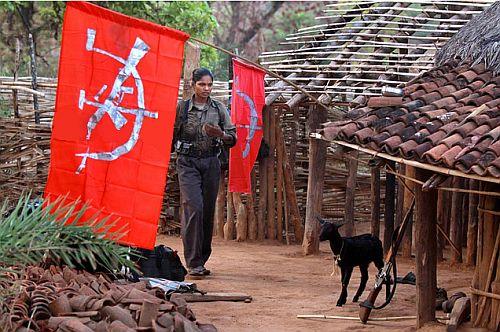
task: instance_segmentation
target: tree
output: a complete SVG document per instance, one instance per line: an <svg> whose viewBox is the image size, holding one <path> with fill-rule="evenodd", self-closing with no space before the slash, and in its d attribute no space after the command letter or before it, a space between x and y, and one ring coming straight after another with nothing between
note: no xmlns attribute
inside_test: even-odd
<svg viewBox="0 0 500 332"><path fill-rule="evenodd" d="M0 52L0 75L12 75L14 67L15 45L16 37L22 41L23 61L20 71L27 74L29 65L28 50L28 34L32 34L34 38L37 58L39 65L38 73L42 76L56 76L62 23L65 6L64 2L51 1L53 2L0 2L0 18L3 22L2 27L3 32L0 38L0 48L4 50ZM208 39L213 35L217 27L217 22L206 2L173 2L151 1L134 1L120 2L96 1L95 4L120 12L127 15L143 19L183 31L197 38ZM202 47L202 65L208 65L217 61L218 55L215 50L207 47Z"/></svg>

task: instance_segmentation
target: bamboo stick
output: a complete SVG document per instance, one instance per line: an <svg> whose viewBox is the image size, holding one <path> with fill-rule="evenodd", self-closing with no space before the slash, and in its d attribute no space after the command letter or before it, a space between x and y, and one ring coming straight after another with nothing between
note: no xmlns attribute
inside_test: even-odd
<svg viewBox="0 0 500 332"><path fill-rule="evenodd" d="M475 15L481 13L481 11L476 11L462 10L458 11L454 10L444 10L425 8L421 8L403 7L397 6L387 7L381 6L375 8L379 10L384 9L388 9L406 11L416 12L423 13L448 14L457 14L466 15L464 14ZM324 12L333 13L339 13L341 14L352 11L354 10L336 9L325 9ZM370 10L369 8L364 10Z"/></svg>
<svg viewBox="0 0 500 332"><path fill-rule="evenodd" d="M473 287L468 288L470 289L471 293L479 295L486 297L489 297L498 300L500 300L500 294L491 293L489 292L485 292L481 290L476 289Z"/></svg>
<svg viewBox="0 0 500 332"><path fill-rule="evenodd" d="M276 148L276 212L277 234L277 238L279 242L283 242L283 160L284 156L281 146L277 145ZM277 131L281 131L281 121L282 107L277 109L276 119L275 123L276 123L275 140L277 143L279 135Z"/></svg>
<svg viewBox="0 0 500 332"><path fill-rule="evenodd" d="M359 317L340 316L326 315L297 315L297 318L302 319L314 318L327 319L333 319L348 320L359 321ZM368 319L368 321L389 321L406 320L415 319L418 317L416 316L395 316L393 317L373 317ZM447 320L450 318L446 317L438 317L436 319L443 320Z"/></svg>
<svg viewBox="0 0 500 332"><path fill-rule="evenodd" d="M267 128L268 132L269 152L269 156L267 162L267 171L268 175L267 183L268 187L267 188L268 192L267 197L268 201L267 222L267 237L272 240L276 239L275 202L275 162L276 140L276 115L274 107L270 107L268 117L269 121L269 125Z"/></svg>

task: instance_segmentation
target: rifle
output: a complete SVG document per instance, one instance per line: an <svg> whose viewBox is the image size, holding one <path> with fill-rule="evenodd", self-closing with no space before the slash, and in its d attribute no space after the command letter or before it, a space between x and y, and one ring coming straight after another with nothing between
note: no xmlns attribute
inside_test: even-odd
<svg viewBox="0 0 500 332"><path fill-rule="evenodd" d="M366 323L373 308L374 309L382 309L388 304L389 304L396 290L396 277L397 273L396 266L396 255L402 240L404 233L413 211L415 203L415 198L413 198L411 205L405 216L403 221L393 234L393 238L390 250L388 252L384 260L385 262L383 267L376 276L374 288L373 288L365 301L360 304L359 317L362 323ZM381 306L375 306L375 302L384 284L386 284L386 300ZM390 288L390 273L393 269L394 279L394 285L391 291Z"/></svg>

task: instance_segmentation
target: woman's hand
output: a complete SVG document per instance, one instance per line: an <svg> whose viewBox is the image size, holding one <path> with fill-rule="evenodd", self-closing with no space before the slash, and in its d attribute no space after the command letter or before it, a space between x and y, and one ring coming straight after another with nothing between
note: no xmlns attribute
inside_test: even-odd
<svg viewBox="0 0 500 332"><path fill-rule="evenodd" d="M215 126L209 123L207 123L203 125L203 129L208 136L213 137L224 138L224 133L220 128L219 126Z"/></svg>

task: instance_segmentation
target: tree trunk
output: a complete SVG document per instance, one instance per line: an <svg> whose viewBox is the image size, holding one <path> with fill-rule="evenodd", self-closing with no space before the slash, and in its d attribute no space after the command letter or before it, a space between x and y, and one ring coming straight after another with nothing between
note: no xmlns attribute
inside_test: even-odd
<svg viewBox="0 0 500 332"><path fill-rule="evenodd" d="M200 59L201 50L199 46L188 41L185 45L185 56L183 72L183 87L182 98L185 100L191 98L194 91L191 82L192 77L191 76L194 69L198 68Z"/></svg>
<svg viewBox="0 0 500 332"><path fill-rule="evenodd" d="M327 144L325 141L309 138L309 165L306 208L306 216L304 236L302 245L303 251L306 255L319 253L319 224L316 217L322 214L322 206L324 183L324 178L326 162L326 150ZM320 124L326 122L327 116L326 111L321 107L310 106L308 119L309 125L309 132L315 132L320 126Z"/></svg>
<svg viewBox="0 0 500 332"><path fill-rule="evenodd" d="M221 174L220 178L219 187L216 203L215 216L214 215L215 225L215 230L214 235L221 237L219 238L224 238L224 218L225 220L224 211L224 207L226 203L225 198L226 200L226 195L225 176L226 172L221 169Z"/></svg>
<svg viewBox="0 0 500 332"><path fill-rule="evenodd" d="M235 233L234 212L234 206L231 192L227 191L227 218L226 222L224 226L224 239L227 240L234 240L235 238Z"/></svg>
<svg viewBox="0 0 500 332"><path fill-rule="evenodd" d="M422 191L420 186L415 186L416 203L419 208L415 228L416 243L418 243L416 250L416 276L417 328L421 328L424 324L435 320L435 304L436 294L435 290L437 285L436 274L436 267L437 263L436 256L436 214L437 192L434 188L426 192ZM416 178L424 182L430 177L430 173L420 169L416 169Z"/></svg>

